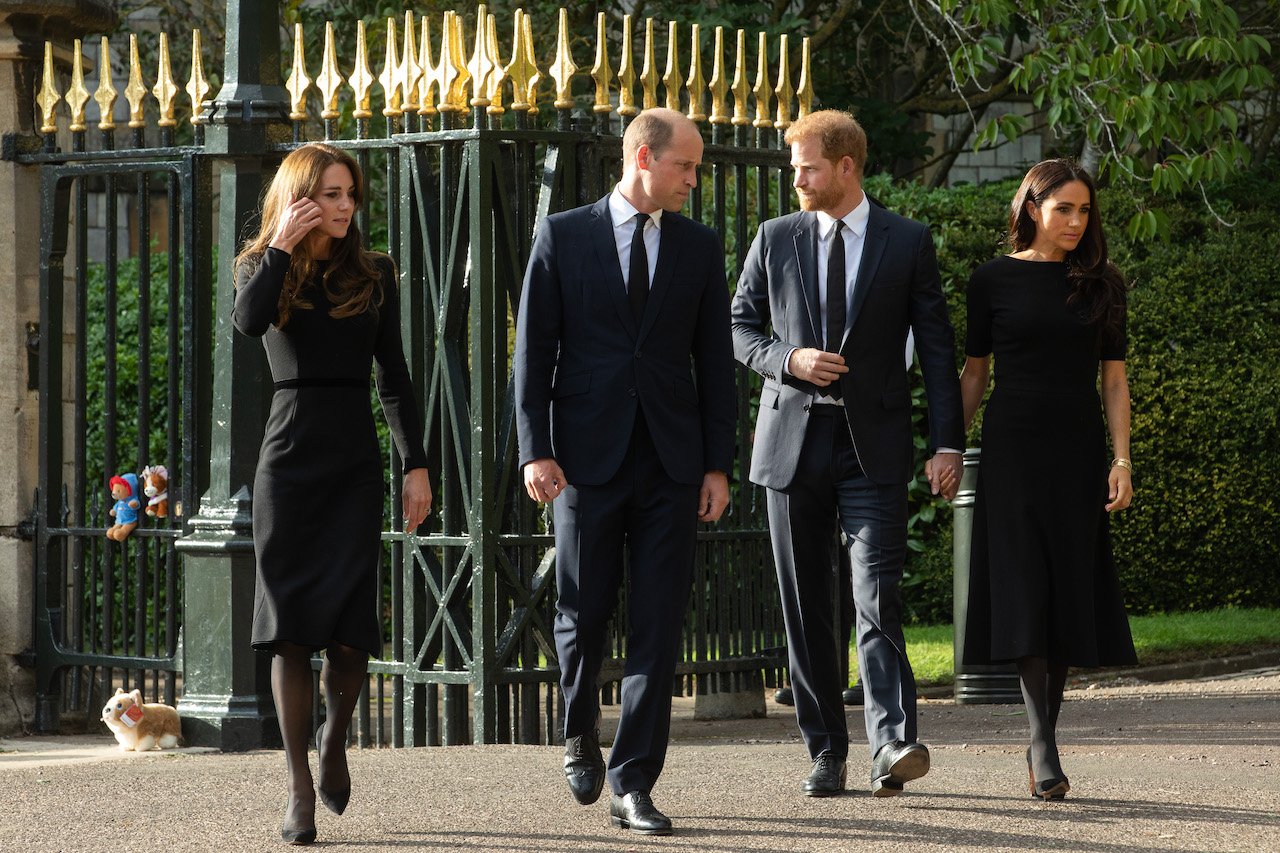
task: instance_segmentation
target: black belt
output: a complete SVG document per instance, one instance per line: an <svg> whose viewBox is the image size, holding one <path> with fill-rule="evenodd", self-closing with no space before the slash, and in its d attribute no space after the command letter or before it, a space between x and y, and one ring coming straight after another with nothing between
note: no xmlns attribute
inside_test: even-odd
<svg viewBox="0 0 1280 853"><path fill-rule="evenodd" d="M810 404L809 411L811 415L818 415L830 417L845 417L845 407L828 404Z"/></svg>
<svg viewBox="0 0 1280 853"><path fill-rule="evenodd" d="M297 378L277 381L273 383L275 390L311 387L343 387L368 389L369 385L368 379L341 378Z"/></svg>

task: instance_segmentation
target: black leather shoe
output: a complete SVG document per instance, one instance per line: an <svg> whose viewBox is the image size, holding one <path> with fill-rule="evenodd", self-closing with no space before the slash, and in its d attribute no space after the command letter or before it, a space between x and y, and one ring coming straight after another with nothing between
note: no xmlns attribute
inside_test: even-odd
<svg viewBox="0 0 1280 853"><path fill-rule="evenodd" d="M895 740L883 746L877 754L873 762L871 776L871 793L877 797L895 796L902 792L904 783L922 777L928 772L930 764L929 752L923 744L915 743L910 744Z"/></svg>
<svg viewBox="0 0 1280 853"><path fill-rule="evenodd" d="M864 689L860 683L855 683L843 691L842 697L844 706L860 706L864 705Z"/></svg>
<svg viewBox="0 0 1280 853"><path fill-rule="evenodd" d="M846 761L823 753L814 760L811 772L801 787L805 796L816 797L826 797L838 795L844 790L846 781Z"/></svg>
<svg viewBox="0 0 1280 853"><path fill-rule="evenodd" d="M612 796L610 808L610 820L613 825L642 835L670 835L672 831L672 822L655 807L648 792L637 791L628 793L620 797L616 795Z"/></svg>
<svg viewBox="0 0 1280 853"><path fill-rule="evenodd" d="M783 687L775 691L774 696L774 701L779 704L790 706L794 706L794 698L792 688L788 687Z"/></svg>
<svg viewBox="0 0 1280 853"><path fill-rule="evenodd" d="M597 801L601 794L605 778L605 764L601 754L598 728L584 735L566 738L566 746L564 762L564 773L570 789L574 797L580 804L588 805Z"/></svg>

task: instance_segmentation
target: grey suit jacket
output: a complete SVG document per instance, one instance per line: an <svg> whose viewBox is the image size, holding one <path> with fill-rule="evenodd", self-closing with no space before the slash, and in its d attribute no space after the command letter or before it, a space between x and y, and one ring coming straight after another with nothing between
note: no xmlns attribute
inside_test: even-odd
<svg viewBox="0 0 1280 853"><path fill-rule="evenodd" d="M933 242L927 227L872 204L861 261L847 315L846 332L840 352L851 370L840 379L848 420L861 466L870 479L879 484L907 483L912 476L913 454L910 393L903 355L908 329L914 329L915 345L924 375L930 415L929 447L963 447L962 409L955 359L954 334L942 292ZM822 347L817 274L817 216L803 211L763 222L748 254L731 307L735 358L764 377L749 479L768 488L784 490L791 485L808 422L814 386L785 373L784 362L792 347Z"/></svg>

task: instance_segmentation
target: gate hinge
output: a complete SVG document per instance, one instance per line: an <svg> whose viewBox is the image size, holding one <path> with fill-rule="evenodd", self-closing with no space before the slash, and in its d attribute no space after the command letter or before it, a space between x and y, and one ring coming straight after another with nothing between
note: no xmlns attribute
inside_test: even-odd
<svg viewBox="0 0 1280 853"><path fill-rule="evenodd" d="M36 535L38 516L38 508L34 505L26 518L18 522L15 528L16 535L20 540L29 541L33 541Z"/></svg>
<svg viewBox="0 0 1280 853"><path fill-rule="evenodd" d="M17 161L20 156L38 153L40 151L41 143L40 139L28 134L6 133L0 139L0 161Z"/></svg>

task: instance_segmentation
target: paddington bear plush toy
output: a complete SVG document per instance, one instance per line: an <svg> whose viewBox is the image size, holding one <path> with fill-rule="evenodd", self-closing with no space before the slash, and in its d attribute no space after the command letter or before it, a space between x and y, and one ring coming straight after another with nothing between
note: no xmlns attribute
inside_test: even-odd
<svg viewBox="0 0 1280 853"><path fill-rule="evenodd" d="M115 521L106 531L106 537L122 543L137 526L138 522L140 502L138 498L138 477L132 473L110 477L109 485L110 492L116 503L108 513Z"/></svg>

